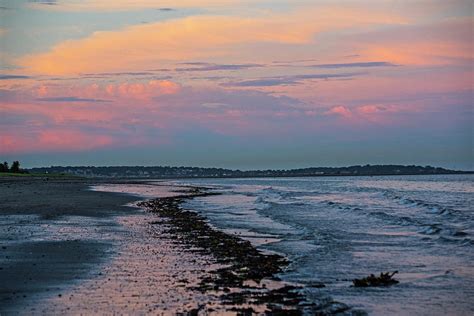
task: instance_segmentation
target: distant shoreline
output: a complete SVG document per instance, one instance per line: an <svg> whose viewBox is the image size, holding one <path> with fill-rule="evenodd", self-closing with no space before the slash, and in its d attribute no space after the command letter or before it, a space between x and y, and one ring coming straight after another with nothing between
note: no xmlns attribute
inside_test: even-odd
<svg viewBox="0 0 474 316"><path fill-rule="evenodd" d="M474 174L474 171L458 171L460 172L444 173L422 174L407 173L405 174L347 174L309 175L283 175L261 176L210 176L188 177L110 177L95 177L79 176L68 174L46 174L42 173L22 174L6 174L4 175L0 173L0 178L26 178L30 177L35 178L47 178L52 177L56 179L70 179L68 180L76 179L99 180L103 181L110 180L118 181L123 180L164 180L162 181L173 180L198 179L236 179L269 178L304 178L337 177L361 177L398 176L431 176L454 175L470 175Z"/></svg>
<svg viewBox="0 0 474 316"><path fill-rule="evenodd" d="M444 175L459 175L474 174L474 171L464 171L462 172L445 173L423 174L409 174L411 173L403 174L373 174L343 175L330 174L324 175L285 175L263 176L229 176L215 177L211 176L193 177L184 177L162 178L156 178L162 180L187 179L223 179L234 179L265 178L305 178L312 177L316 178L321 177L366 177L389 176L421 176ZM122 178L125 179L156 179L154 178ZM107 177L103 179L108 179ZM113 177L109 179L114 179Z"/></svg>
<svg viewBox="0 0 474 316"><path fill-rule="evenodd" d="M252 170L246 171L218 168L182 167L156 166L125 166L105 167L83 166L57 166L38 168L32 168L27 171L39 175L66 175L90 178L119 179L185 179L208 178L272 178L295 177L333 177L388 176L441 175L468 174L474 174L474 171L453 170L436 167L427 166L381 165L367 165L363 166L335 167L318 167L283 170Z"/></svg>
<svg viewBox="0 0 474 316"><path fill-rule="evenodd" d="M432 176L455 175L469 175L474 174L474 171L470 172L466 172L437 174L387 174L365 175L304 175L292 176L288 175L274 176L236 176L218 177L206 176L198 177L171 177L167 178L151 177L147 178L143 177L119 177L115 178L101 177L93 178L95 177L87 178L86 179L113 180L157 180L170 181L174 180L199 179L242 179L279 178L313 178L348 177L358 178L361 177L382 177L388 176L392 177L401 176ZM44 175L35 175L38 176L46 176Z"/></svg>

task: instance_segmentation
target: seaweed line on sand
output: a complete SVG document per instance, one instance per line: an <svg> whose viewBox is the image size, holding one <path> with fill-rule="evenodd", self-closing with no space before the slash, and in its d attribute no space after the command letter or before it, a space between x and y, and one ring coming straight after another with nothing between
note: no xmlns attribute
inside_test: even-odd
<svg viewBox="0 0 474 316"><path fill-rule="evenodd" d="M223 311L244 315L260 314L277 315L357 315L366 314L362 311L352 309L345 304L328 299L317 302L308 301L303 287L282 282L275 275L283 270L289 263L287 259L277 254L264 254L254 247L250 242L215 229L208 224L205 218L196 212L183 209L181 205L186 199L220 194L213 192L209 192L206 188L190 187L182 195L159 198L141 202L137 205L164 218L171 234L175 236L179 241L200 252L211 255L222 267L217 269L202 279L199 285L189 289L203 292L214 293L219 297L222 304ZM214 307L203 305L195 309L188 311L188 314L206 314L214 312ZM163 222L154 222L155 225Z"/></svg>

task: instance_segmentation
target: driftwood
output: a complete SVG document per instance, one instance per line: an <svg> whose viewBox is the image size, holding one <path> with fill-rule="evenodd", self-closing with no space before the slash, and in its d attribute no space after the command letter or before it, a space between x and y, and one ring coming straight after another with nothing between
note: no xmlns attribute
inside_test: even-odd
<svg viewBox="0 0 474 316"><path fill-rule="evenodd" d="M380 273L380 276L376 277L375 275L371 274L370 276L360 279L354 279L352 284L356 287L370 287L383 286L387 286L399 283L400 282L392 277L399 271L395 271L391 273L389 272L384 273Z"/></svg>

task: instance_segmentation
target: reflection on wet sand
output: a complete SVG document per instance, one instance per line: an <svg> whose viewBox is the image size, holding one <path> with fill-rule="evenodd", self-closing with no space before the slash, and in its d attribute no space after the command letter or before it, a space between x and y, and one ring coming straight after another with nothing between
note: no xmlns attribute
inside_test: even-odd
<svg viewBox="0 0 474 316"><path fill-rule="evenodd" d="M76 314L81 313L142 313L162 311L177 312L194 309L201 304L207 303L212 306L214 300L213 296L186 289L197 285L199 280L208 270L216 268L211 262L211 258L204 256L197 256L174 241L164 232L165 226L150 225L150 214L141 213L117 218L118 223L123 225L124 229L117 233L115 242L117 246L110 263L89 280L69 290L58 297L51 298L35 310L42 313L61 313L68 312Z"/></svg>

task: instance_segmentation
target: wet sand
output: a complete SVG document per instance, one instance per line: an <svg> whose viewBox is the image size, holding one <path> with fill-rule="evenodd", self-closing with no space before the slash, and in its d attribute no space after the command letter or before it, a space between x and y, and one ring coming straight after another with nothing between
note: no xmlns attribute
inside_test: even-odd
<svg viewBox="0 0 474 316"><path fill-rule="evenodd" d="M100 181L69 179L13 178L1 178L0 183L0 314L62 314L67 312L71 314L100 312L105 313L123 312L176 311L195 308L199 302L210 300L201 293L192 293L184 288L184 284L190 284L211 267L205 257L198 257L174 243L157 227L149 226L154 217L137 208L123 206L139 199L135 196L113 193L90 191L88 186L100 184Z"/></svg>
<svg viewBox="0 0 474 316"><path fill-rule="evenodd" d="M83 238L88 230L98 230L116 226L111 217L121 213L130 212L130 208L121 206L135 199L130 196L87 191L88 181L70 179L54 180L43 178L0 178L0 313L20 311L27 303L40 302L50 295L58 295L68 286L88 278L103 265L112 245L105 239Z"/></svg>
<svg viewBox="0 0 474 316"><path fill-rule="evenodd" d="M152 314L228 314L269 312L275 314L364 314L336 301L311 302L306 299L303 286L284 284L278 280L277 273L286 267L288 261L279 255L261 253L249 243L235 236L228 235L208 225L206 219L194 212L183 209L181 205L184 200L209 193L204 189L163 186L163 197L139 203L140 198L132 195L91 191L90 186L100 187L102 181L70 179L29 179L0 179L0 314ZM143 183L144 188L150 184Z"/></svg>

